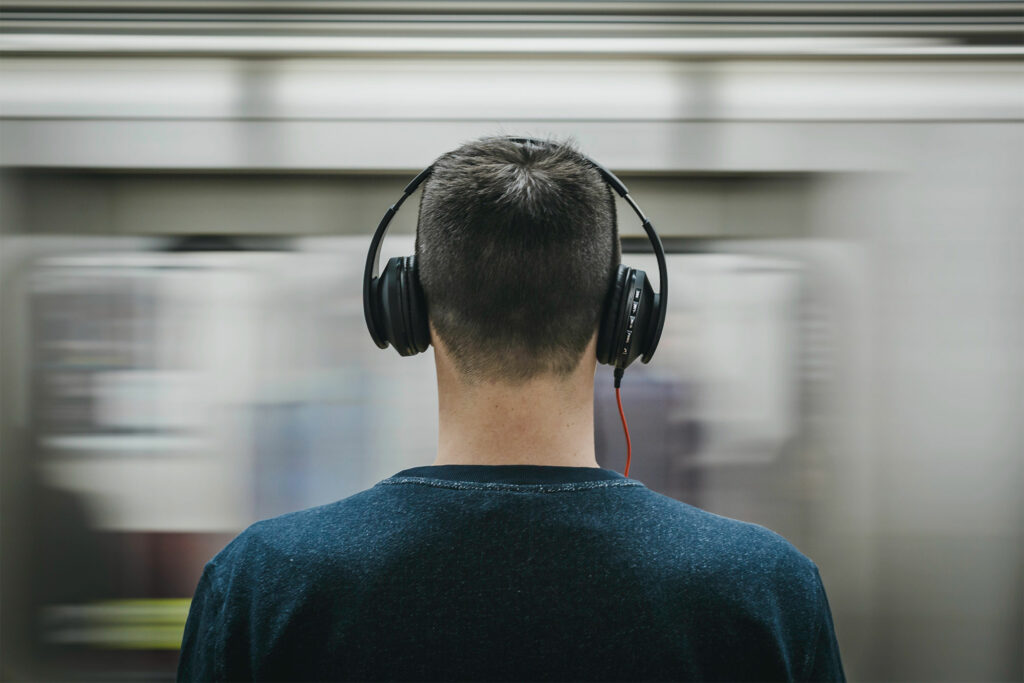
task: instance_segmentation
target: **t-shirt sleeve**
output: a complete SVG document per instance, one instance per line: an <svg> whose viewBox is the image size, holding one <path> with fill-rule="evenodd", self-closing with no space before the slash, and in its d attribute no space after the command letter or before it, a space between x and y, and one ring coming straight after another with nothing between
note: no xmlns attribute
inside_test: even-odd
<svg viewBox="0 0 1024 683"><path fill-rule="evenodd" d="M221 681L247 680L251 679L245 664L244 630L238 627L238 615L217 580L215 567L212 563L207 565L199 582L192 601L184 632L177 674L178 682Z"/></svg>
<svg viewBox="0 0 1024 683"><path fill-rule="evenodd" d="M816 634L812 640L806 670L802 680L809 681L845 682L845 675L842 664L831 612L827 597L819 573L815 569L815 577L817 581L817 623L815 627Z"/></svg>

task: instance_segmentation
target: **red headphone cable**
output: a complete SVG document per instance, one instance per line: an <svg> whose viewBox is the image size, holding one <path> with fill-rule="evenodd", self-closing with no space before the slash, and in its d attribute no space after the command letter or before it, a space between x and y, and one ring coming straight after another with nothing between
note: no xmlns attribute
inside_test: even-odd
<svg viewBox="0 0 1024 683"><path fill-rule="evenodd" d="M629 478L629 472L631 460L631 441L627 422L624 413L621 400L620 390L620 386L623 373L623 368L615 368L615 391L619 414L622 422L627 448L627 458L624 473L625 477Z"/></svg>

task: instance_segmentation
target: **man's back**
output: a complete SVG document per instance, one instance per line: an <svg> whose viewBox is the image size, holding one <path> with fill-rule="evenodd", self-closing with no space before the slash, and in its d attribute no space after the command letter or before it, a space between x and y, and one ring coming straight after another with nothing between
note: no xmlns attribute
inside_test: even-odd
<svg viewBox="0 0 1024 683"><path fill-rule="evenodd" d="M713 515L661 495L610 470L585 467L451 465L412 468L341 502L257 523L209 563L198 587L186 630L178 679L335 680L780 680L842 680L843 674L828 605L815 565L781 537L765 528Z"/></svg>

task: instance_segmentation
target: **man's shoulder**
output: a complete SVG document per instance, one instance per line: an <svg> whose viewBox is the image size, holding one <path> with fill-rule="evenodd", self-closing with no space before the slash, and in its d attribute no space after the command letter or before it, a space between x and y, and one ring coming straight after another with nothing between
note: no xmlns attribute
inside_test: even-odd
<svg viewBox="0 0 1024 683"><path fill-rule="evenodd" d="M209 562L208 568L214 577L256 573L265 574L285 571L291 574L306 568L319 558L343 556L347 552L360 549L360 537L367 533L370 525L376 525L380 520L374 521L374 506L379 496L379 489L371 488L338 501L285 514L255 522L239 534Z"/></svg>
<svg viewBox="0 0 1024 683"><path fill-rule="evenodd" d="M700 574L706 576L717 574L728 576L730 582L742 579L752 583L779 582L798 583L808 590L818 582L817 566L785 537L764 526L713 513L655 492L650 499L655 526L660 530L661 549L668 548L670 558L687 561Z"/></svg>

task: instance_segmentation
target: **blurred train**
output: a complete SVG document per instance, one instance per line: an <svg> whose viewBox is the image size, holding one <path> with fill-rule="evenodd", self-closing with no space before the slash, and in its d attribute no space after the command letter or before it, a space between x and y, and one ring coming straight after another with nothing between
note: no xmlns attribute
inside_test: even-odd
<svg viewBox="0 0 1024 683"><path fill-rule="evenodd" d="M669 254L672 300L659 356L622 384L634 445L632 474L653 489L720 514L764 524L786 536L821 567L850 680L1019 680L1024 678L1024 198L1024 4L1015 2L303 2L24 0L0 8L0 532L0 675L6 679L164 680L172 677L189 599L204 563L241 529L259 519L345 497L403 468L432 462L437 437L432 360L379 352L364 330L360 286L369 233L412 174L464 140L492 132L573 137L583 150L620 174L657 224ZM599 463L621 471L625 449L605 367L594 390ZM411 253L415 211L399 214L384 256ZM630 263L650 267L649 248L629 221L620 226Z"/></svg>

